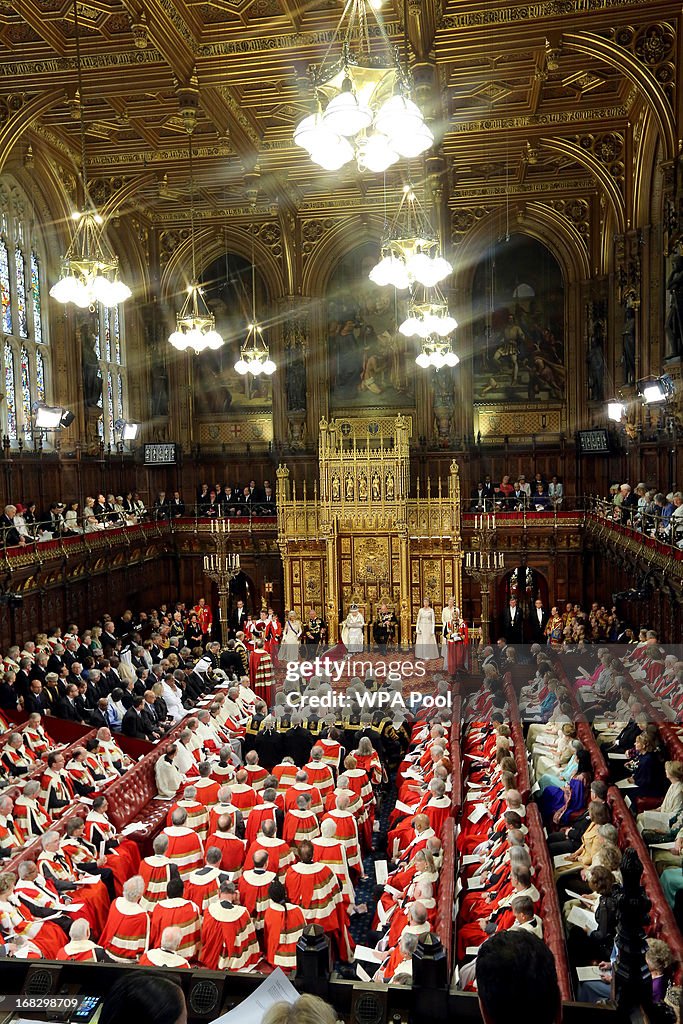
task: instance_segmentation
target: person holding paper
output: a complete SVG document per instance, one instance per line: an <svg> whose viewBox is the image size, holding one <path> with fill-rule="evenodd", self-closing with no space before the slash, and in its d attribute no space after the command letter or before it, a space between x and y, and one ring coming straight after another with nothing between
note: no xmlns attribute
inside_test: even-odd
<svg viewBox="0 0 683 1024"><path fill-rule="evenodd" d="M637 788L629 792L630 799L635 800L639 797L651 797L661 795L662 790L661 777L661 768L656 755L653 741L647 734L641 733L635 740L635 755L631 760L626 762L626 768L631 774L627 780Z"/></svg>
<svg viewBox="0 0 683 1024"><path fill-rule="evenodd" d="M577 900L567 916L570 927L568 934L568 950L571 963L575 966L608 959L615 939L617 923L617 902L621 887L616 886L611 871L604 867L595 866L588 869L586 877L590 891L598 896L598 900L591 909Z"/></svg>
<svg viewBox="0 0 683 1024"><path fill-rule="evenodd" d="M647 811L637 816L637 822L642 832L644 840L648 845L652 842L662 842L661 836L669 832L672 821L683 808L683 762L677 761L666 761L665 766L665 774L669 787L660 806L654 811Z"/></svg>
<svg viewBox="0 0 683 1024"><path fill-rule="evenodd" d="M372 981L383 984L391 984L393 979L397 975L403 974L412 977L412 957L417 948L419 940L417 936L408 932L403 936L374 975Z"/></svg>

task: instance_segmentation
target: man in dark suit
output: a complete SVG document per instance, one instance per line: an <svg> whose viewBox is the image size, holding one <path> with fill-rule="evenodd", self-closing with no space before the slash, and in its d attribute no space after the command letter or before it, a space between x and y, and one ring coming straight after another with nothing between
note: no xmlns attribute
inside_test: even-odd
<svg viewBox="0 0 683 1024"><path fill-rule="evenodd" d="M242 660L235 648L235 640L229 640L227 644L227 648L221 652L220 656L219 667L229 677L234 676L239 679L243 673L243 665Z"/></svg>
<svg viewBox="0 0 683 1024"><path fill-rule="evenodd" d="M471 511L483 511L485 506L485 499L486 495L484 491L484 484L480 481L475 488L472 489L471 499Z"/></svg>
<svg viewBox="0 0 683 1024"><path fill-rule="evenodd" d="M107 698L100 698L94 710L90 713L89 723L92 728L99 729L104 727L111 728L107 718L107 714L108 702Z"/></svg>
<svg viewBox="0 0 683 1024"><path fill-rule="evenodd" d="M64 647L60 644L56 644L47 662L47 670L59 674L60 671L65 662L63 657L64 651Z"/></svg>
<svg viewBox="0 0 683 1024"><path fill-rule="evenodd" d="M165 730L160 721L155 704L155 694L149 690L144 693L143 702L141 709L141 715L148 731L154 739L159 739Z"/></svg>
<svg viewBox="0 0 683 1024"><path fill-rule="evenodd" d="M313 736L301 725L301 716L296 712L291 718L291 727L284 735L284 756L291 756L298 767L303 767L310 759L310 752L314 744Z"/></svg>
<svg viewBox="0 0 683 1024"><path fill-rule="evenodd" d="M4 512L0 517L0 541L4 546L9 547L21 545L24 546L26 542L25 537L20 535L14 523L14 517L16 514L16 507L12 505L5 505Z"/></svg>
<svg viewBox="0 0 683 1024"><path fill-rule="evenodd" d="M38 679L30 681L28 693L24 701L24 711L29 715L33 713L38 713L42 715L49 709L42 693L43 689L42 684Z"/></svg>
<svg viewBox="0 0 683 1024"><path fill-rule="evenodd" d="M41 653L36 658L33 666L29 674L30 678L35 678L40 679L41 683L45 683L47 672L47 665L48 659L47 655Z"/></svg>
<svg viewBox="0 0 683 1024"><path fill-rule="evenodd" d="M521 610L517 603L516 598L512 597L504 610L503 617L503 633L506 641L510 644L520 644L523 640L523 622Z"/></svg>
<svg viewBox="0 0 683 1024"><path fill-rule="evenodd" d="M67 687L67 692L65 697L59 699L56 706L55 711L56 716L62 719L79 723L83 720L76 703L76 698L78 695L78 687L72 684Z"/></svg>
<svg viewBox="0 0 683 1024"><path fill-rule="evenodd" d="M486 475L482 486L483 488L484 503L486 510L492 511L494 507L494 501L496 486L489 475Z"/></svg>
<svg viewBox="0 0 683 1024"><path fill-rule="evenodd" d="M169 503L170 513L173 518L185 516L185 504L181 496L179 491L174 491L173 497L171 498Z"/></svg>
<svg viewBox="0 0 683 1024"><path fill-rule="evenodd" d="M541 599L537 598L530 616L530 626L531 638L533 643L544 644L546 643L545 629L548 621L549 615L548 611L544 608Z"/></svg>
<svg viewBox="0 0 683 1024"><path fill-rule="evenodd" d="M233 637L238 632L243 630L248 616L247 610L242 599L238 599L235 609L231 613L229 623L230 632Z"/></svg>
<svg viewBox="0 0 683 1024"><path fill-rule="evenodd" d="M122 734L137 739L149 741L153 738L141 713L144 701L142 696L134 697L132 706L127 710L122 720Z"/></svg>
<svg viewBox="0 0 683 1024"><path fill-rule="evenodd" d="M29 692L30 686L30 680L29 675L31 664L30 659L26 658L21 658L19 663L20 667L15 678L15 688L18 696L26 698Z"/></svg>

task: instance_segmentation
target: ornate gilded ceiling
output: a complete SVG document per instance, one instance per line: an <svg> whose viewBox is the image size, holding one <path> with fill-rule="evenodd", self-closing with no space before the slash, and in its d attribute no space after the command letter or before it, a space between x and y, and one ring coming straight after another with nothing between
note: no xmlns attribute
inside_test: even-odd
<svg viewBox="0 0 683 1024"><path fill-rule="evenodd" d="M336 173L320 171L292 141L292 128L308 109L308 68L321 60L340 15L340 0L90 0L79 5L84 73L84 104L78 97L72 0L0 0L0 84L5 126L17 106L33 104L34 117L16 118L16 129L6 131L0 156L3 162L32 145L35 157L52 162L62 180L73 189L73 165L78 162L80 117L84 108L88 169L96 198L102 203L125 187L121 208L166 225L187 222L189 177L184 109L197 107L193 139L200 216L222 220L253 203L264 210L275 204L302 211L347 206L376 211L382 188L381 177L348 168ZM491 206L542 200L558 205L584 235L588 232L590 196L622 206L622 228L629 223L629 173L645 135L644 117L653 117L663 140L661 159L675 143L677 4L620 0L546 0L522 5L491 0L388 0L382 10L389 34L413 66L419 103L429 112L439 145L423 161L397 165L386 178L396 188L408 175L442 189L451 209L453 240Z"/></svg>

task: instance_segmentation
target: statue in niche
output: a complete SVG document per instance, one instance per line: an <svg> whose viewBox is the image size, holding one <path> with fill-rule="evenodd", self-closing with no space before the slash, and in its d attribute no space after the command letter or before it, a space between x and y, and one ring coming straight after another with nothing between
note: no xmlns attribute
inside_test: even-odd
<svg viewBox="0 0 683 1024"><path fill-rule="evenodd" d="M374 472L371 481L371 487L372 499L375 501L379 501L381 497L381 485L380 478L377 472Z"/></svg>
<svg viewBox="0 0 683 1024"><path fill-rule="evenodd" d="M672 270L667 281L667 289L670 294L670 304L665 326L667 342L666 358L670 358L683 356L683 256L677 255L674 261Z"/></svg>
<svg viewBox="0 0 683 1024"><path fill-rule="evenodd" d="M95 333L91 319L81 321L80 334L82 357L84 400L85 408L98 408L102 398L102 378L95 346Z"/></svg>
<svg viewBox="0 0 683 1024"><path fill-rule="evenodd" d="M604 385L605 363L603 348L601 341L596 332L590 340L590 345L587 358L588 366L588 375L589 397L592 401L604 401Z"/></svg>
<svg viewBox="0 0 683 1024"><path fill-rule="evenodd" d="M347 501L354 501L354 478L350 475L346 477L345 492L345 496Z"/></svg>
<svg viewBox="0 0 683 1024"><path fill-rule="evenodd" d="M395 497L394 482L394 478L392 473L388 473L386 477L385 486L385 493L387 501L393 501Z"/></svg>
<svg viewBox="0 0 683 1024"><path fill-rule="evenodd" d="M636 372L636 312L634 306L628 305L625 312L624 328L622 334L622 357L624 381L625 385L634 385Z"/></svg>
<svg viewBox="0 0 683 1024"><path fill-rule="evenodd" d="M340 483L338 475L334 475L332 479L331 492L331 496L333 501L340 501Z"/></svg>
<svg viewBox="0 0 683 1024"><path fill-rule="evenodd" d="M358 492L358 496L360 501L366 501L368 496L367 480L364 474L361 474L359 481Z"/></svg>
<svg viewBox="0 0 683 1024"><path fill-rule="evenodd" d="M289 357L286 368L285 381L285 388L288 411L305 411L307 395L306 390L306 369L303 354L303 348L299 343L289 350Z"/></svg>

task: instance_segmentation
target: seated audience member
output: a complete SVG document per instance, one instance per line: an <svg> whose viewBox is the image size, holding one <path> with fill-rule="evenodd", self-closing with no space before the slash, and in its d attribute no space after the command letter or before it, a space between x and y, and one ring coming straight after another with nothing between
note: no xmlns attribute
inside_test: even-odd
<svg viewBox="0 0 683 1024"><path fill-rule="evenodd" d="M105 998L99 1018L99 1024L130 1024L134 1021L143 1021L147 1024L187 1024L187 1009L183 992L180 986L167 978L145 971L143 980L138 972L129 972L114 981Z"/></svg>
<svg viewBox="0 0 683 1024"><path fill-rule="evenodd" d="M476 979L479 1004L485 1024L509 1024L511 1004L533 1007L534 1024L559 1024L562 1017L562 1003L553 954L544 942L525 930L509 930L490 937L481 947L477 958Z"/></svg>
<svg viewBox="0 0 683 1024"><path fill-rule="evenodd" d="M337 1024L338 1014L334 1009L317 996L305 994L300 996L294 1003L278 1002L271 1006L266 1012L260 1024Z"/></svg>
<svg viewBox="0 0 683 1024"><path fill-rule="evenodd" d="M149 914L143 909L141 902L144 892L144 881L139 875L129 879L124 883L122 896L115 899L111 905L105 927L100 937L100 942L111 959L119 963L135 962L148 949L150 922Z"/></svg>
<svg viewBox="0 0 683 1024"><path fill-rule="evenodd" d="M188 960L178 952L181 943L182 935L181 929L176 927L167 927L162 932L160 941L158 946L148 949L139 960L140 966L187 968L191 967Z"/></svg>

